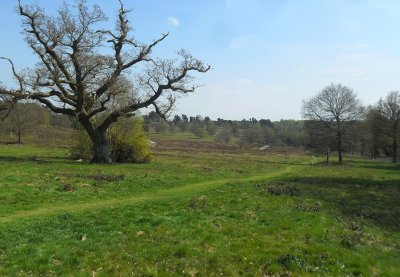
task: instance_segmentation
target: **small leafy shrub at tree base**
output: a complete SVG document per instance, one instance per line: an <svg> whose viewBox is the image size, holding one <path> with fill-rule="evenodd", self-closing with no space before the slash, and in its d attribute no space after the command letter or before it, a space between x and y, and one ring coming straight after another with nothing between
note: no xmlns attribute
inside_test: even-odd
<svg viewBox="0 0 400 277"><path fill-rule="evenodd" d="M77 135L75 143L71 149L70 156L71 159L75 160L79 160L86 161L86 162L90 161L93 156L93 145L89 137L86 133L82 131Z"/></svg>
<svg viewBox="0 0 400 277"><path fill-rule="evenodd" d="M117 134L115 134L112 139L113 140L112 151L112 157L115 162L120 162L143 163L150 162L153 156L151 152L149 151L149 147L147 139L144 135L137 136L133 136L129 138L125 138L121 137Z"/></svg>
<svg viewBox="0 0 400 277"><path fill-rule="evenodd" d="M112 129L111 134L111 154L112 158L115 162L138 163L146 163L151 161L153 157L153 153L151 152L150 147L149 141L143 130L143 120L140 118L134 118L134 120L129 120L120 122Z"/></svg>

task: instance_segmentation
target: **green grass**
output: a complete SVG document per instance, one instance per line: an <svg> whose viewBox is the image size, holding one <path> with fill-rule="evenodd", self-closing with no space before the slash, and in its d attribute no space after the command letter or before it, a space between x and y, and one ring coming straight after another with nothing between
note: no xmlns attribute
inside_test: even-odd
<svg viewBox="0 0 400 277"><path fill-rule="evenodd" d="M341 166L312 165L319 159L307 156L269 156L253 154L232 154L168 152L158 153L154 162L147 164L101 166L77 163L66 160L67 150L29 146L0 146L0 276L131 276L214 276L218 275L279 276L400 276L400 167L385 163L354 159ZM125 175L123 180L99 181L95 176Z"/></svg>

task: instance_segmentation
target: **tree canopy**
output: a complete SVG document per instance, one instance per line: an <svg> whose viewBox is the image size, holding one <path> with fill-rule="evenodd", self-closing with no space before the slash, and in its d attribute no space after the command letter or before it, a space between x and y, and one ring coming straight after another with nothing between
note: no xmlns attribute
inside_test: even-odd
<svg viewBox="0 0 400 277"><path fill-rule="evenodd" d="M344 136L347 135L351 127L356 121L360 119L363 113L363 109L359 100L353 90L346 86L331 84L333 85L328 86L323 89L315 96L308 100L303 102L303 117L312 121L318 122L331 134L336 136L337 146L339 154L339 163L342 163L342 147Z"/></svg>

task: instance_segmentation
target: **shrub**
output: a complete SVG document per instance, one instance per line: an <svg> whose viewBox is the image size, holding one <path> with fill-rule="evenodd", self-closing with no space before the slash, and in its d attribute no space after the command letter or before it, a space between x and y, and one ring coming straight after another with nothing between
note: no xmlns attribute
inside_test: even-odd
<svg viewBox="0 0 400 277"><path fill-rule="evenodd" d="M70 158L74 160L90 161L92 158L94 154L93 149L93 145L89 137L86 132L82 131L80 131L77 136L75 142L75 143L72 147L70 153Z"/></svg>
<svg viewBox="0 0 400 277"><path fill-rule="evenodd" d="M116 162L143 163L149 162L153 159L153 154L150 149L150 145L146 135L145 134L143 128L143 119L135 117L133 121L123 122L119 122L111 131L111 155L112 159Z"/></svg>
<svg viewBox="0 0 400 277"><path fill-rule="evenodd" d="M231 139L231 132L227 130L223 130L221 131L216 135L215 140L217 142L228 144L229 144L229 143Z"/></svg>
<svg viewBox="0 0 400 277"><path fill-rule="evenodd" d="M207 208L207 203L208 201L207 196L201 195L203 196L193 196L190 201L189 205L189 209L190 208L194 210L203 210Z"/></svg>
<svg viewBox="0 0 400 277"><path fill-rule="evenodd" d="M207 126L206 130L208 134L208 135L213 136L214 136L216 132L216 127L214 125L211 125Z"/></svg>
<svg viewBox="0 0 400 277"><path fill-rule="evenodd" d="M243 130L242 135L240 140L240 144L244 146L247 145L254 145L260 143L262 140L262 136L261 129L258 127L253 127Z"/></svg>
<svg viewBox="0 0 400 277"><path fill-rule="evenodd" d="M191 130L191 131L196 137L201 138L205 138L203 137L207 136L207 131L203 128L199 126L193 126Z"/></svg>

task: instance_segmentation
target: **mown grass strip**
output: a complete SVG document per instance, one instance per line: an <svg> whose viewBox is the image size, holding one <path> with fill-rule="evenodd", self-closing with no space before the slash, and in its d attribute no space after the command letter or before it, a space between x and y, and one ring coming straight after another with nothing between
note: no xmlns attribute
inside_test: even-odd
<svg viewBox="0 0 400 277"><path fill-rule="evenodd" d="M80 203L56 206L49 206L27 211L20 211L4 217L0 217L0 224L8 223L23 219L42 217L68 212L69 213L78 213L83 211L117 207L127 205L141 203L147 201L151 201L171 199L184 196L192 195L214 189L229 184L233 184L237 185L249 182L264 181L275 178L287 173L292 170L292 166L288 166L276 171L252 176L244 178L229 178L217 180L194 183L168 189L162 189L155 191L134 196L114 198L111 199Z"/></svg>

